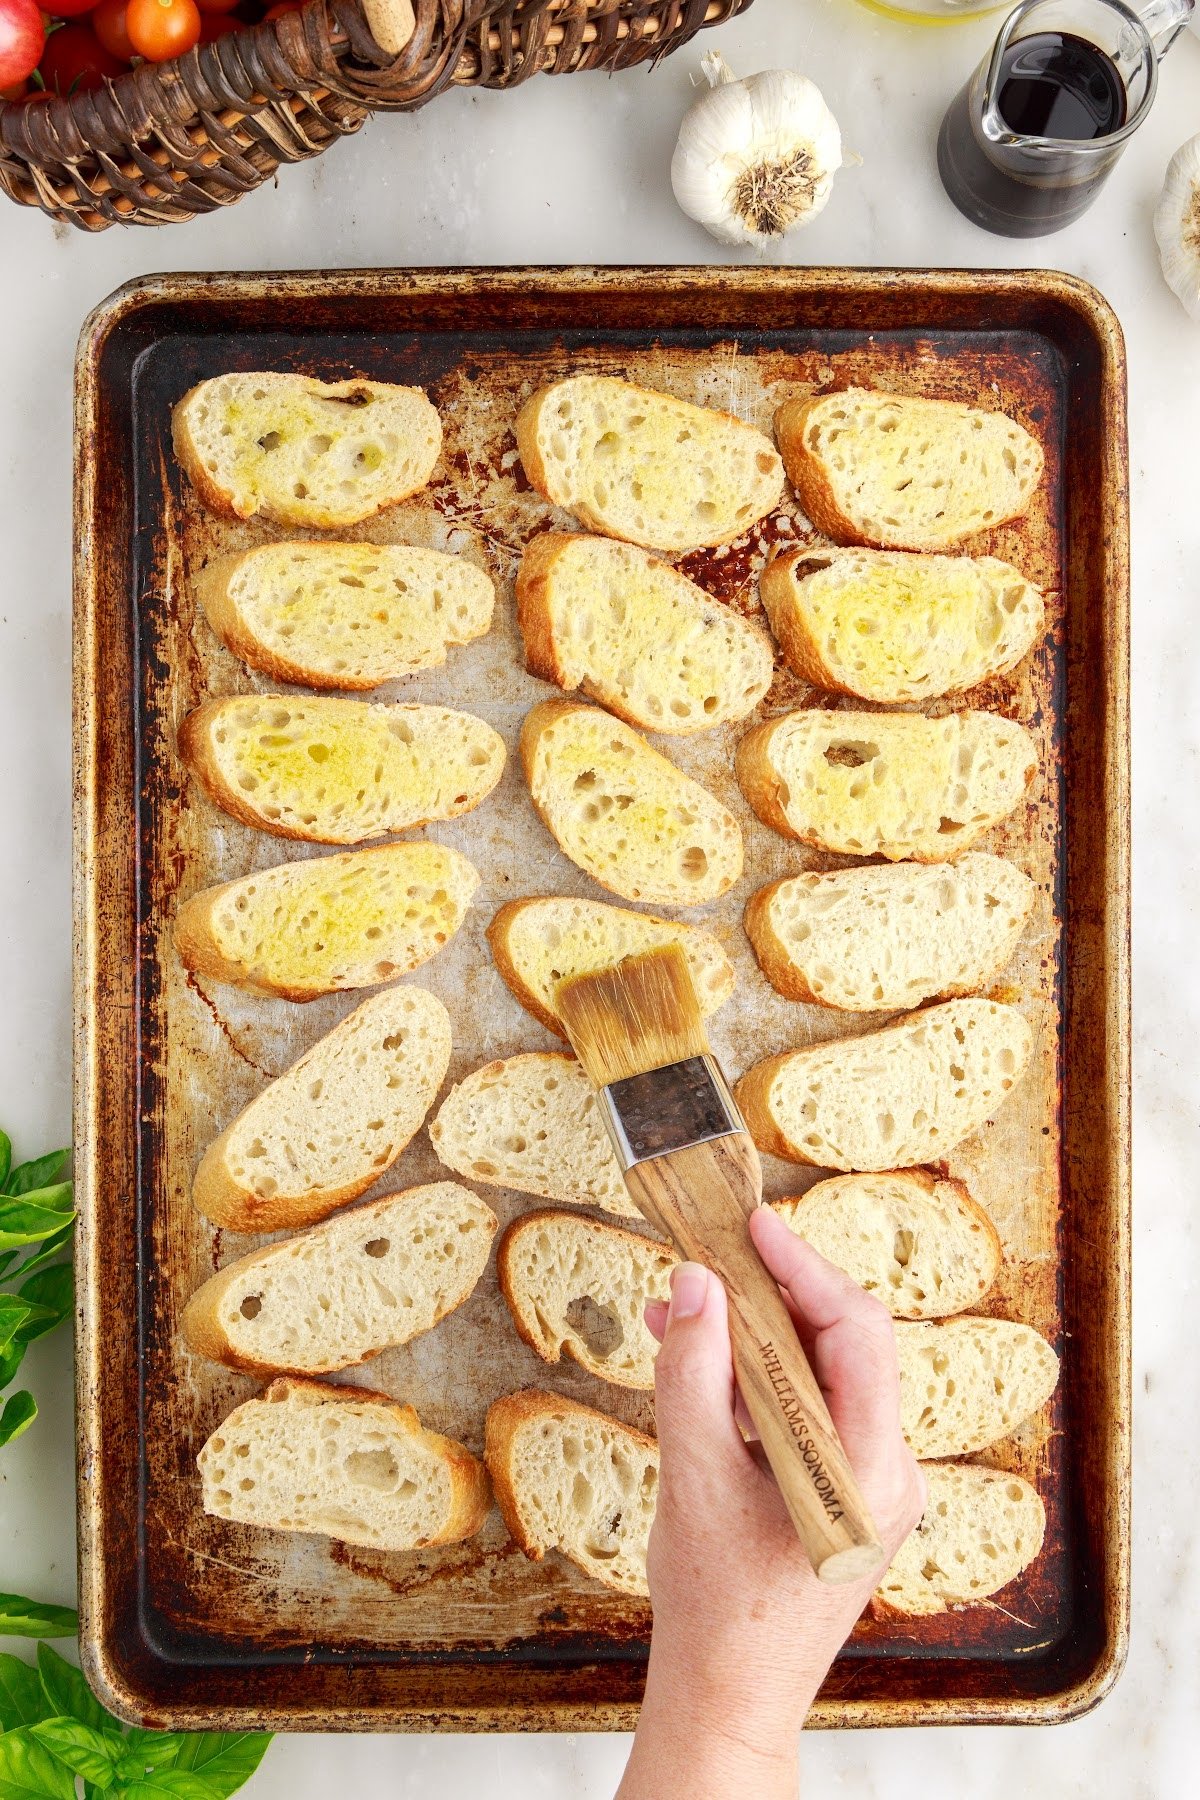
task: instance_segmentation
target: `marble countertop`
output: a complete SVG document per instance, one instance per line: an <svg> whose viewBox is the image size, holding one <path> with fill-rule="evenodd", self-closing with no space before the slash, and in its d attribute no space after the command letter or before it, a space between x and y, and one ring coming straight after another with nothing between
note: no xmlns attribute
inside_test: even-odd
<svg viewBox="0 0 1200 1800"><path fill-rule="evenodd" d="M70 493L72 352L84 314L116 285L149 270L566 262L738 262L677 212L666 175L675 134L703 48L719 46L736 72L790 65L815 77L864 164L840 175L828 211L777 257L806 263L1054 266L1091 280L1117 309L1128 340L1134 535L1133 634L1136 1172L1134 1609L1131 1660L1115 1693L1088 1719L1055 1728L812 1734L803 1751L806 1791L894 1800L1167 1799L1189 1787L1200 1742L1200 1545L1196 1523L1196 1157L1200 1119L1200 969L1192 949L1200 930L1200 503L1200 335L1160 279L1150 217L1169 155L1200 126L1200 43L1185 36L1164 66L1158 102L1092 211L1060 236L1022 243L986 237L957 215L938 184L932 155L941 110L995 32L996 18L923 31L841 0L760 0L749 14L648 72L535 80L512 94L455 92L415 115L383 119L229 211L179 228L86 237L0 202L0 1087L0 1119L26 1155L67 1136L70 1098ZM252 1800L314 1800L335 1788L367 1797L440 1795L605 1800L618 1782L628 1740L583 1736L281 1738L246 1791ZM0 1587L69 1602L75 1592L70 1348L60 1335L35 1346L25 1365L43 1415L20 1442L0 1454Z"/></svg>

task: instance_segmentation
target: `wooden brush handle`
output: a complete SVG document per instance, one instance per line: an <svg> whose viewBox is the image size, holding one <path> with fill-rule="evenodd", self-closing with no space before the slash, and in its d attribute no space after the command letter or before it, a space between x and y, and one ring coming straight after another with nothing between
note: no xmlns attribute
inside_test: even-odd
<svg viewBox="0 0 1200 1800"><path fill-rule="evenodd" d="M703 1263L722 1280L728 1299L734 1364L739 1388L802 1544L819 1579L833 1584L865 1578L883 1563L882 1547L776 1282L762 1262L748 1233L748 1217L761 1199L761 1174L756 1149L748 1136L738 1132L634 1165L625 1178L638 1209L688 1259Z"/></svg>

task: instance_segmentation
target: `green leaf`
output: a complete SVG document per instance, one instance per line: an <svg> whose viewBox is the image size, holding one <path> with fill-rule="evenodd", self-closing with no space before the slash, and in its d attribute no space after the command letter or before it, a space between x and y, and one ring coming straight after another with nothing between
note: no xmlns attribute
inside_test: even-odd
<svg viewBox="0 0 1200 1800"><path fill-rule="evenodd" d="M0 1254L0 1277L2 1277L4 1272L11 1264L17 1260L19 1253L16 1249L11 1249Z"/></svg>
<svg viewBox="0 0 1200 1800"><path fill-rule="evenodd" d="M54 1328L72 1315L74 1306L74 1292L73 1269L69 1262L40 1270L21 1283L17 1296L39 1309L38 1317L29 1319L19 1332L23 1341L28 1342Z"/></svg>
<svg viewBox="0 0 1200 1800"><path fill-rule="evenodd" d="M4 1190L11 1167L11 1140L4 1131L0 1129L0 1193Z"/></svg>
<svg viewBox="0 0 1200 1800"><path fill-rule="evenodd" d="M45 1240L39 1249L23 1263L17 1273L18 1278L29 1274L35 1269L47 1264L65 1248L69 1246L74 1229L73 1219Z"/></svg>
<svg viewBox="0 0 1200 1800"><path fill-rule="evenodd" d="M11 1594L0 1594L0 1636L16 1636L33 1638L72 1637L78 1634L78 1615L73 1609L32 1600L25 1597Z"/></svg>
<svg viewBox="0 0 1200 1800"><path fill-rule="evenodd" d="M81 1671L46 1644L40 1643L37 1652L39 1677L50 1714L73 1718L96 1730L121 1736L122 1726L103 1707L92 1693Z"/></svg>
<svg viewBox="0 0 1200 1800"><path fill-rule="evenodd" d="M0 1732L6 1732L26 1724L32 1724L44 1717L46 1712L45 1698L38 1672L29 1662L8 1653L0 1653Z"/></svg>
<svg viewBox="0 0 1200 1800"><path fill-rule="evenodd" d="M7 1800L75 1800L75 1778L71 1771L63 1765L32 1735L34 1727L23 1727L0 1735L0 1794Z"/></svg>
<svg viewBox="0 0 1200 1800"><path fill-rule="evenodd" d="M72 1717L55 1717L30 1726L31 1735L68 1769L101 1789L107 1789L113 1782L120 1753L120 1741Z"/></svg>
<svg viewBox="0 0 1200 1800"><path fill-rule="evenodd" d="M216 1800L230 1790L210 1785L202 1775L172 1767L167 1767L148 1774L140 1779L123 1782L120 1788L121 1800Z"/></svg>
<svg viewBox="0 0 1200 1800"><path fill-rule="evenodd" d="M52 1183L65 1164L70 1153L70 1148L51 1152L43 1156L20 1165L7 1176L3 1191L11 1195L18 1196L45 1188ZM70 1187L69 1182L61 1185Z"/></svg>
<svg viewBox="0 0 1200 1800"><path fill-rule="evenodd" d="M162 1769L175 1764L184 1743L186 1734L175 1732L157 1732L135 1727L128 1732L124 1740L126 1760L130 1760L135 1756L140 1759L137 1771L139 1777L146 1768Z"/></svg>
<svg viewBox="0 0 1200 1800"><path fill-rule="evenodd" d="M202 1775L210 1790L211 1800L226 1800L246 1782L258 1767L271 1741L272 1733L183 1733L179 1756L174 1766L176 1770L190 1770Z"/></svg>
<svg viewBox="0 0 1200 1800"><path fill-rule="evenodd" d="M18 1201L0 1199L0 1251L42 1241L60 1232L74 1215L71 1209L22 1200ZM58 1190L48 1189L44 1193L53 1194Z"/></svg>
<svg viewBox="0 0 1200 1800"><path fill-rule="evenodd" d="M12 1294L0 1293L0 1350L6 1350L11 1342L17 1337L24 1325L37 1310L31 1302Z"/></svg>
<svg viewBox="0 0 1200 1800"><path fill-rule="evenodd" d="M14 1377L26 1353L27 1345L19 1340L10 1344L7 1349L0 1351L0 1390L6 1388Z"/></svg>
<svg viewBox="0 0 1200 1800"><path fill-rule="evenodd" d="M36 1419L38 1412L37 1404L30 1391L21 1390L8 1398L0 1414L0 1448L13 1441L23 1433Z"/></svg>

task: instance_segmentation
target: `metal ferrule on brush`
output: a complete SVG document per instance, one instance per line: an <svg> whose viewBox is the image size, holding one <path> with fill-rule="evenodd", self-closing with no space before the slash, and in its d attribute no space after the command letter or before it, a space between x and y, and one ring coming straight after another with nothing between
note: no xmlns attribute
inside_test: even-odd
<svg viewBox="0 0 1200 1800"><path fill-rule="evenodd" d="M597 1096L604 1121L623 1173L637 1164L698 1144L747 1130L718 1063L710 1056L702 1055L622 1079L600 1089Z"/></svg>

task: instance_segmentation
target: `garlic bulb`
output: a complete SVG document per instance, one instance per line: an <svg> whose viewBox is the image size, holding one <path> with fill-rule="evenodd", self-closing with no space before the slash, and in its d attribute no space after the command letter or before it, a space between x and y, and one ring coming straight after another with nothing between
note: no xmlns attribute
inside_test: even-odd
<svg viewBox="0 0 1200 1800"><path fill-rule="evenodd" d="M1154 229L1159 248L1163 274L1168 284L1191 316L1200 321L1200 134L1181 145L1168 166L1162 192L1154 213Z"/></svg>
<svg viewBox="0 0 1200 1800"><path fill-rule="evenodd" d="M737 81L718 52L706 54L701 65L711 87L693 102L682 123L670 170L674 193L683 211L723 242L764 244L811 220L827 203L835 174L843 162L840 130L817 87L807 77L788 70L771 70Z"/></svg>

